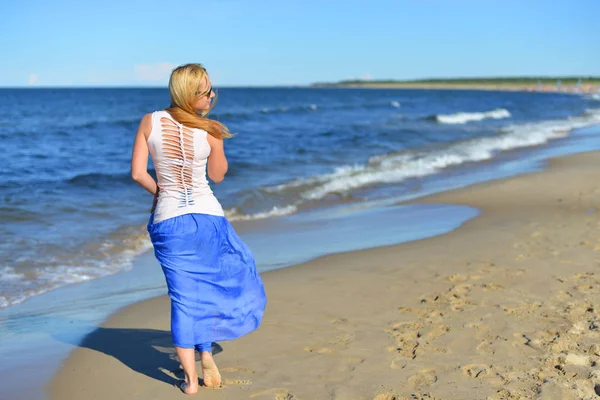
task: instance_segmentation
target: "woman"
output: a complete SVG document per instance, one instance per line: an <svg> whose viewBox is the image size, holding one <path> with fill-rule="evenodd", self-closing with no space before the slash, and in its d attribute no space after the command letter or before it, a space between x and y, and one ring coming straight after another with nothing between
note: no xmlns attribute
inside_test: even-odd
<svg viewBox="0 0 600 400"><path fill-rule="evenodd" d="M213 107L212 100L215 95L206 70L199 64L186 64L173 70L169 83L172 107L143 116L138 130L133 149L131 169L132 178L145 189L155 195L153 208L147 228L158 260L165 274L171 303L171 329L173 342L185 374L185 380L180 387L185 394L197 393L198 379L195 360L195 350L199 351L204 385L211 387L220 386L221 377L212 356L211 342L234 339L254 330L259 326L266 304L266 298L261 278L257 273L252 253L240 239L224 216L223 209L210 188L205 174L215 183L221 183L229 167L224 152L223 139L232 136L224 125L204 117ZM147 172L148 152L152 156L158 183Z"/></svg>

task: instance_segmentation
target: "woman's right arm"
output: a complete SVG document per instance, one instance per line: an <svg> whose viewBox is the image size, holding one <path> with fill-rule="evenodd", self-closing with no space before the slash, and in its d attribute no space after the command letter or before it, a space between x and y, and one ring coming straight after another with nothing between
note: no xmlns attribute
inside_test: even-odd
<svg viewBox="0 0 600 400"><path fill-rule="evenodd" d="M208 142L211 147L211 151L208 160L208 165L207 170L209 178L215 183L219 183L223 181L225 175L228 169L228 163L224 153L223 139L217 139L211 135L207 135Z"/></svg>

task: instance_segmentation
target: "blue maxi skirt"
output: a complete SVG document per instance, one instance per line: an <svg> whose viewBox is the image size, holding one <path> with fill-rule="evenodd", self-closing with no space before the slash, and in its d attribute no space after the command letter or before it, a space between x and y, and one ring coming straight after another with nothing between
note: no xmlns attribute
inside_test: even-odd
<svg viewBox="0 0 600 400"><path fill-rule="evenodd" d="M147 227L154 249L154 253L164 272L171 301L171 329L174 346L190 348L206 343L235 339L258 328L266 306L266 296L261 278L256 269L254 258L250 250L240 239L227 219L222 216L195 213L191 213L166 219L154 224L152 214Z"/></svg>

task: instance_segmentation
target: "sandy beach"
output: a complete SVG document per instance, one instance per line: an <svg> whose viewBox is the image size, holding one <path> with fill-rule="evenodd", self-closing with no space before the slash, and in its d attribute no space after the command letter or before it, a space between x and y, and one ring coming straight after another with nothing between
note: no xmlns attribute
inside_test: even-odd
<svg viewBox="0 0 600 400"><path fill-rule="evenodd" d="M595 399L598 395L600 351L600 276L598 254L600 247L600 223L598 219L600 153L592 152L552 160L544 171L481 184L428 197L418 203L464 204L479 208L483 213L449 234L409 243L327 256L289 268L268 272L263 275L269 301L261 329L233 342L219 343L214 355L224 379L220 389L201 388L196 397L204 399L312 400L325 399L406 400ZM185 396L172 385L183 376L170 343L168 298L164 296L128 306L110 317L69 356L47 389L51 399L176 399Z"/></svg>

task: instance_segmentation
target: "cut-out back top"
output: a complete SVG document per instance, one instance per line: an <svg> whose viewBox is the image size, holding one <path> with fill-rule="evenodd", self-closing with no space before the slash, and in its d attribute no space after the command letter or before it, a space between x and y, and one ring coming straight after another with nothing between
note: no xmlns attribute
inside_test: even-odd
<svg viewBox="0 0 600 400"><path fill-rule="evenodd" d="M159 189L158 201L154 213L153 223L157 223L163 220L185 214L198 213L224 216L221 205L214 195L209 185L206 175L207 158L210 154L211 148L207 140L208 133L204 130L189 128L174 120L168 112L164 111L152 112L152 126L150 135L148 139L148 147L155 167Z"/></svg>

